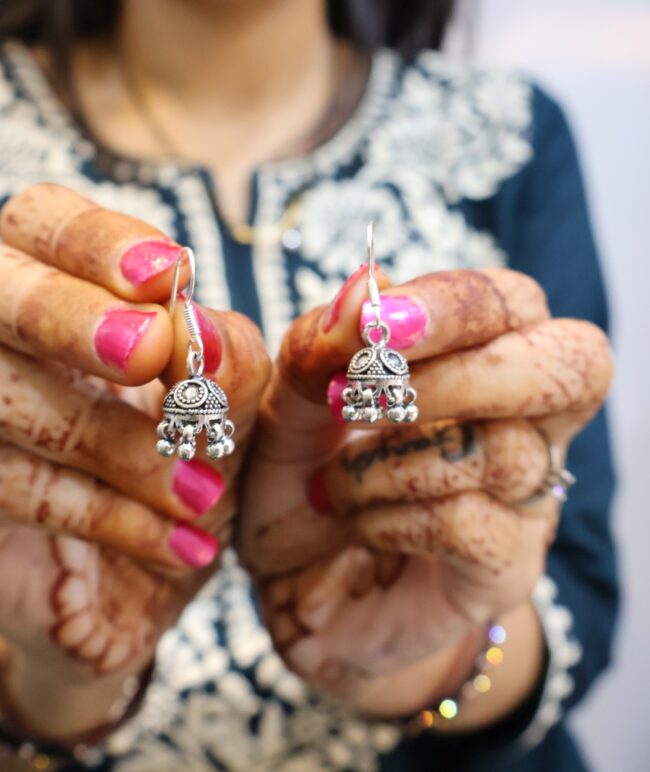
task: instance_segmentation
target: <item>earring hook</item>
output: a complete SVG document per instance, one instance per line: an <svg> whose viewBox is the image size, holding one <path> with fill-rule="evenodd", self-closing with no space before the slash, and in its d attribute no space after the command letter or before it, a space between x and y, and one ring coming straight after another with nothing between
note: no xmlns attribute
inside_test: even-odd
<svg viewBox="0 0 650 772"><path fill-rule="evenodd" d="M368 222L367 233L368 276L368 290L371 306L375 314L376 320L376 325L382 325L381 312L381 304L375 270L375 224L372 220Z"/></svg>
<svg viewBox="0 0 650 772"><path fill-rule="evenodd" d="M188 346L187 367L189 375L193 377L202 375L204 367L204 347L201 335L199 323L192 302L195 289L196 277L196 260L192 249L188 247L183 247L179 256L175 263L169 307L169 314L173 316L179 291L179 284L180 270L183 258L187 258L190 269L190 277L184 288L184 299L183 314L190 338Z"/></svg>
<svg viewBox="0 0 650 772"><path fill-rule="evenodd" d="M370 278L375 279L375 224L373 220L370 220L367 227L367 250Z"/></svg>
<svg viewBox="0 0 650 772"><path fill-rule="evenodd" d="M180 254L175 263L170 298L169 309L169 313L173 316L179 289L180 270L182 266L183 258L187 258L190 269L190 277L187 284L183 287L186 296L185 300L187 304L192 301L195 289L196 262L193 250L188 247L183 247Z"/></svg>

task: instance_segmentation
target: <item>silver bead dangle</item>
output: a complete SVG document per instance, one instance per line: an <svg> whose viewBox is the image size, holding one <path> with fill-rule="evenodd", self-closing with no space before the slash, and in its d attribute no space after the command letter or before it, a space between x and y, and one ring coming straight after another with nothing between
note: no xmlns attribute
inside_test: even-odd
<svg viewBox="0 0 650 772"><path fill-rule="evenodd" d="M385 416L393 423L414 422L418 416L418 409L415 403L417 393L410 385L410 375L407 360L399 352L387 347L390 337L390 328L381 318L381 302L375 274L374 223L369 222L367 234L369 275L368 280L368 290L371 306L375 313L375 319L365 325L362 336L367 346L356 353L350 361L347 372L347 384L342 393L343 402L342 417L346 422L376 422Z"/></svg>
<svg viewBox="0 0 650 772"><path fill-rule="evenodd" d="M191 460L196 454L197 437L205 429L207 437L207 455L214 460L232 453L236 447L232 438L235 428L234 423L228 419L229 401L223 389L212 381L203 377L204 365L204 347L197 318L192 301L195 285L195 258L191 249L185 247L175 265L169 309L169 313L173 317L178 291L179 275L183 257L187 257L190 267L190 278L183 294L183 314L190 336L187 359L188 378L177 383L169 390L163 401L163 419L157 426L158 441L155 449L163 456L171 456L175 453L184 460Z"/></svg>

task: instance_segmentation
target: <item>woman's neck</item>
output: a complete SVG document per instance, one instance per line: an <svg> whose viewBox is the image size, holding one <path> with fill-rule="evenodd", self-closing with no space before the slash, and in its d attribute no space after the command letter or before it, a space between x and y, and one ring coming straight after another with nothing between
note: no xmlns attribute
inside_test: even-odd
<svg viewBox="0 0 650 772"><path fill-rule="evenodd" d="M327 25L325 0L126 0L116 37L104 46L84 44L75 59L75 77L86 120L101 141L117 152L136 157L159 156L169 152L209 167L218 181L221 206L229 220L243 220L248 210L249 181L252 170L265 161L304 151L321 124L347 75L364 70L357 55L348 47L334 40Z"/></svg>
<svg viewBox="0 0 650 772"><path fill-rule="evenodd" d="M228 110L230 114L258 112L272 105L286 101L288 96L304 83L316 94L326 92L329 85L335 46L328 29L324 0L126 0L118 34L118 45L127 65L137 76L140 84L164 92L189 106L209 104L214 111Z"/></svg>

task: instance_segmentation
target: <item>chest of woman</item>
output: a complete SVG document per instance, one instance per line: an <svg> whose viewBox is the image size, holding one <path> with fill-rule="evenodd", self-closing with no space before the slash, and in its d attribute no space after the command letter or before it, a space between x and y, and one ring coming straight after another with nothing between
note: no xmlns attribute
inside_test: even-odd
<svg viewBox="0 0 650 772"><path fill-rule="evenodd" d="M428 271L460 267L483 267L507 263L492 213L503 185L527 163L532 153L528 138L531 122L530 85L515 76L475 72L450 66L436 54L427 53L408 66L386 51L375 55L364 96L349 122L331 139L305 156L262 166L251 180L252 203L247 224L234 228L221 217L217 191L207 170L168 161L153 163L111 156L89 141L75 125L24 48L5 45L0 84L0 200L32 182L47 180L67 185L106 205L144 218L195 250L200 299L208 305L242 311L262 326L271 350L276 349L290 320L298 314L333 297L342 280L365 259L365 224L372 218L377 224L377 258L397 284Z"/></svg>

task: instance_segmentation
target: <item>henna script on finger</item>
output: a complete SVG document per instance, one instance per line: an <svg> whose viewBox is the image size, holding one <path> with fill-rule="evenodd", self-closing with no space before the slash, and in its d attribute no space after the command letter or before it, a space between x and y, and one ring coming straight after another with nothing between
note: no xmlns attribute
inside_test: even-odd
<svg viewBox="0 0 650 772"><path fill-rule="evenodd" d="M358 482L362 481L364 473L376 463L394 457L399 457L433 448L439 448L442 456L446 461L457 461L466 457L474 450L476 443L475 429L471 423L448 425L441 429L434 428L431 434L407 439L398 443L386 442L373 449L365 450L353 455L343 454L340 461L341 468L347 472L355 476Z"/></svg>

